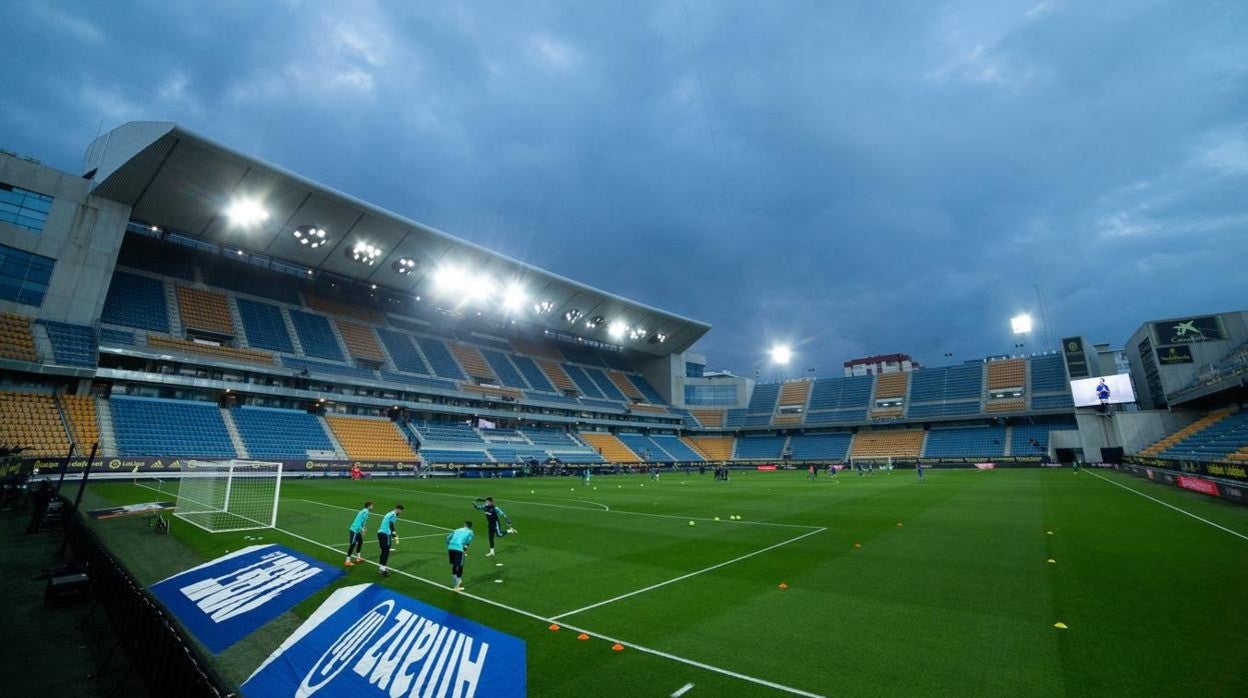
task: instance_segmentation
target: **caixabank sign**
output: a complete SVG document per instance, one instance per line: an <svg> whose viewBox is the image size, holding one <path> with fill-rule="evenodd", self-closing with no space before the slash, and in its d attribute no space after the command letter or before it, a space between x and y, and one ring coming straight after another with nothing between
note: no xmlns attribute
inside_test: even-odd
<svg viewBox="0 0 1248 698"><path fill-rule="evenodd" d="M506 698L526 696L526 649L523 641L373 584L338 588L288 639L263 662L241 688L244 696L272 698L310 698L429 696Z"/></svg>

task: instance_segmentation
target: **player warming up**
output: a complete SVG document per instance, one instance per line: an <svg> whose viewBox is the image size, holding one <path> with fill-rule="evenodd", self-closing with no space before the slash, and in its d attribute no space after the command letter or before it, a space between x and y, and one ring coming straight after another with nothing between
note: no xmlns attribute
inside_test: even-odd
<svg viewBox="0 0 1248 698"><path fill-rule="evenodd" d="M363 537L366 531L365 527L374 505L372 501L366 501L363 508L356 514L349 529L349 543L344 566L351 566L362 561L362 551ZM351 559L354 552L354 561Z"/></svg>
<svg viewBox="0 0 1248 698"><path fill-rule="evenodd" d="M516 532L508 515L500 508L496 506L492 497L487 497L483 500L479 500L472 506L485 513L487 520L489 547L489 551L486 556L490 557L495 555L495 538ZM506 522L507 528L503 529L499 519Z"/></svg>
<svg viewBox="0 0 1248 698"><path fill-rule="evenodd" d="M404 509L403 505L397 503L393 510L384 515L377 534L380 549L379 566L379 574L384 577L390 575L387 565L392 545L397 545L398 537L395 527L395 521Z"/></svg>
<svg viewBox="0 0 1248 698"><path fill-rule="evenodd" d="M463 527L454 530L447 534L446 541L453 582L453 591L463 591L462 581L463 573L463 562L468 548L474 537L471 521L465 521Z"/></svg>

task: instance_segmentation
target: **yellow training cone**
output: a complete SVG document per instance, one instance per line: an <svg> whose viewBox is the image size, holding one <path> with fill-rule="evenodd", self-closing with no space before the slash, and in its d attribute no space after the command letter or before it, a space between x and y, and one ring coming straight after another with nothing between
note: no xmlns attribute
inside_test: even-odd
<svg viewBox="0 0 1248 698"><path fill-rule="evenodd" d="M1047 535L1054 535L1052 531L1050 530L1051 531L1047 531Z"/></svg>
<svg viewBox="0 0 1248 698"><path fill-rule="evenodd" d="M1062 622L1058 622L1054 624L1054 628L1066 630L1068 626Z"/></svg>
<svg viewBox="0 0 1248 698"><path fill-rule="evenodd" d="M1047 559L1047 563L1051 564L1055 564L1056 561L1055 560L1050 558L1051 559Z"/></svg>

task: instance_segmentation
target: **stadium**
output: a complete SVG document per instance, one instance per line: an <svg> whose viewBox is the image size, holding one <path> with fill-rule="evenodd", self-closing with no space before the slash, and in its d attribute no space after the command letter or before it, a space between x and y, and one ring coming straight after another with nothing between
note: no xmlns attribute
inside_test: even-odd
<svg viewBox="0 0 1248 698"><path fill-rule="evenodd" d="M514 260L311 181L171 123L131 122L103 134L87 146L82 172L63 172L10 153L0 155L3 422L7 500L36 500L32 529L67 530L69 567L49 583L49 594L95 594L134 667L117 689L168 695L278 695L305 670L296 639L318 637L323 617L352 594L399 593L461 635L424 680L394 678L403 643L370 648L391 663L387 673L364 660L316 688L325 696L411 685L434 695L830 695L843 693L1240 694L1248 685L1238 654L1248 623L1237 596L1244 582L1248 470L1248 310L1146 320L1117 349L1103 337L1064 336L1059 348L924 366L902 354L845 361L845 374L766 381L712 370L694 346L711 326ZM225 640L199 628L188 609L158 593L169 577L274 544L334 580ZM451 588L442 538L476 519L477 543ZM402 504L387 578L379 576L374 527L395 501ZM493 496L520 533L488 543L477 506ZM366 498L363 557L344 569L345 529ZM498 659L468 663L474 638Z"/></svg>

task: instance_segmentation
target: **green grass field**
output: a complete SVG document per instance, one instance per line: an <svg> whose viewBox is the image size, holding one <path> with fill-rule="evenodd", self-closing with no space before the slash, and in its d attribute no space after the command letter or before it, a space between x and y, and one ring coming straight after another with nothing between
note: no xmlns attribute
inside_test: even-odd
<svg viewBox="0 0 1248 698"><path fill-rule="evenodd" d="M587 488L576 479L284 481L278 530L211 535L176 521L172 539L155 537L135 518L99 522L100 530L145 584L241 545L257 535L341 564L346 526L364 499L376 500L378 513L398 502L407 506L386 586L526 640L531 696L667 696L690 683L686 696L821 695L1248 695L1248 605L1248 509L1113 473L1023 469L994 471L931 470L921 485L912 471L810 482L797 472L735 474L728 484L693 475L599 477ZM325 597L325 591L219 657L224 675L239 683ZM442 530L472 519L479 534L467 561L464 594L450 592ZM470 507L474 496L494 495L520 532L499 542L497 558L485 558L484 518ZM93 485L94 499L120 503L158 500L155 492L126 483ZM350 568L342 584L379 580L374 565ZM375 560L374 518L364 556ZM1124 487L1187 511L1182 513Z"/></svg>

